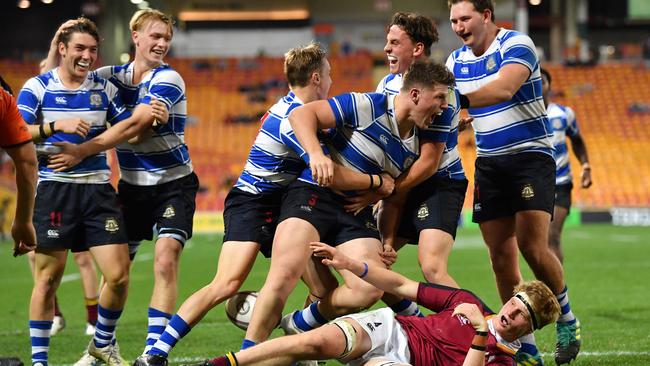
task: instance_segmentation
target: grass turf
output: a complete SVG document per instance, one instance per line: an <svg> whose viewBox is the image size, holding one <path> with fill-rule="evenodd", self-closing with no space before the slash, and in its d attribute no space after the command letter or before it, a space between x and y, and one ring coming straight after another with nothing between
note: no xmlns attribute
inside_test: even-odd
<svg viewBox="0 0 650 366"><path fill-rule="evenodd" d="M583 349L575 365L650 365L650 334L647 327L650 322L650 293L647 281L650 277L650 228L587 225L575 228L567 228L564 235L565 271L573 310L582 321ZM10 243L5 242L0 249L0 357L18 356L28 364L30 357L29 333L27 328L29 299L33 285L26 258L11 258ZM123 356L130 361L141 353L146 335L146 313L152 285L152 245L144 242L132 271L128 302L118 328L118 337ZM70 255L65 278L58 291L59 302L67 322L67 328L51 340L50 365L72 364L78 359L90 339L83 334L85 327L85 310L78 272ZM486 250L477 229L461 229L449 265L452 276L464 287L473 291L496 311L500 307ZM239 348L244 332L232 325L226 318L223 305L219 305L180 342L170 355L171 364L180 364L218 355ZM207 235L198 235L189 242L182 256L178 305L193 292L210 281L215 273L221 238L219 234ZM396 270L413 279L421 279L415 247L409 246L401 251ZM242 290L257 290L264 281L269 262L260 256ZM550 326L537 334L538 345L543 352L546 364L551 366L555 339L554 328ZM307 292L301 283L288 301L285 312L298 308ZM532 275L522 260L525 279L533 279ZM278 330L272 336L282 335Z"/></svg>

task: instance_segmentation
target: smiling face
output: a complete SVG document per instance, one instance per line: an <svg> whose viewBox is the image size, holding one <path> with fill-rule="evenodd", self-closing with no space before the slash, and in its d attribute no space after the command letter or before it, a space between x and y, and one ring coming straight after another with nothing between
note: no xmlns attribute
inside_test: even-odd
<svg viewBox="0 0 650 366"><path fill-rule="evenodd" d="M88 33L76 32L71 34L67 43L59 42L59 53L61 57L59 66L61 71L75 80L81 80L85 79L91 67L97 58L98 52L98 44L96 39Z"/></svg>
<svg viewBox="0 0 650 366"><path fill-rule="evenodd" d="M474 51L478 50L481 55L487 46L486 42L488 34L488 25L491 21L491 13L488 9L481 13L476 10L473 4L467 1L462 1L451 6L450 13L450 20L452 29L466 46L471 47Z"/></svg>
<svg viewBox="0 0 650 366"><path fill-rule="evenodd" d="M386 38L387 42L384 48L386 54L389 62L389 71L391 74L404 73L416 58L416 46L405 31L396 25L392 25L389 29Z"/></svg>
<svg viewBox="0 0 650 366"><path fill-rule="evenodd" d="M158 65L163 63L163 59L166 55L171 45L172 35L170 28L166 23L156 20L152 20L147 23L139 30L132 32L132 38L136 48L136 56L147 63L149 65Z"/></svg>
<svg viewBox="0 0 650 366"><path fill-rule="evenodd" d="M519 300L513 297L505 303L497 315L492 320L494 328L505 340L511 342L522 336L531 332L532 328L530 315L525 305Z"/></svg>
<svg viewBox="0 0 650 366"><path fill-rule="evenodd" d="M410 113L410 117L418 128L423 129L427 128L431 123L434 117L439 114L448 107L447 99L448 93L448 86L440 84L435 84L434 88L414 88L410 90L410 96L413 103L414 104Z"/></svg>

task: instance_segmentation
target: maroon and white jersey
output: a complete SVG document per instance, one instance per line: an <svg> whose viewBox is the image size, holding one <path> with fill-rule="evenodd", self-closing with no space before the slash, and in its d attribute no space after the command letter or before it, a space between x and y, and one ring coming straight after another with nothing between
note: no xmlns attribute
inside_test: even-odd
<svg viewBox="0 0 650 366"><path fill-rule="evenodd" d="M418 290L417 303L437 313L423 318L412 316L396 316L397 320L402 326L408 338L408 343L411 354L411 364L415 366L423 366L462 365L470 347L474 336L476 332L470 322L460 315L452 316L454 308L461 303L475 303L487 318L494 314L478 297L469 291L438 285L421 283ZM486 346L486 365L494 366L499 365L514 365L514 351L497 342L495 335L490 331Z"/></svg>

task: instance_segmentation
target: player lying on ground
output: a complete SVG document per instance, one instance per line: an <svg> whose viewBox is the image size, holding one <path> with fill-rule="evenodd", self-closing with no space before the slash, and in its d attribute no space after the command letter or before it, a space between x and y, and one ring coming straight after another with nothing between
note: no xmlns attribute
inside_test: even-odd
<svg viewBox="0 0 650 366"><path fill-rule="evenodd" d="M436 313L423 318L414 316L405 317L397 316L388 308L341 317L322 327L305 333L278 338L241 351L203 362L196 366L287 365L302 359L335 359L353 365L461 365L465 366L490 365L512 365L518 342L518 338L555 321L560 311L558 303L550 289L540 281L532 281L518 285L512 298L503 305L498 314L494 314L478 297L466 290L410 280L399 274L379 267L370 267L365 263L346 256L336 249L325 244L316 242L310 244L316 256L324 258L323 263L339 270L347 270L384 291L413 300Z"/></svg>

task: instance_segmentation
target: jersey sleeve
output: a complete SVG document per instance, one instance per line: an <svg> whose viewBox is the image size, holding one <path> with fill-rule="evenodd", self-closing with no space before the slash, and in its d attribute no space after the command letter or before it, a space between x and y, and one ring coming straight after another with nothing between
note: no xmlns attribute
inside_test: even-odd
<svg viewBox="0 0 650 366"><path fill-rule="evenodd" d="M347 93L328 99L336 120L336 128L364 128L373 123L377 117L386 112L386 95L378 93Z"/></svg>
<svg viewBox="0 0 650 366"><path fill-rule="evenodd" d="M26 83L19 93L17 102L20 113L25 122L29 124L34 124L37 122L39 111L41 107L41 101L37 94L41 86L39 82L36 78L32 78L26 82Z"/></svg>
<svg viewBox="0 0 650 366"><path fill-rule="evenodd" d="M480 308L487 309L487 307L472 293L466 290L446 286L427 283L420 283L418 290L416 302L430 310L437 312L447 309L452 308L461 303L472 303L477 304Z"/></svg>
<svg viewBox="0 0 650 366"><path fill-rule="evenodd" d="M110 79L115 73L116 67L112 66L103 66L93 71L94 74L99 77L105 79Z"/></svg>
<svg viewBox="0 0 650 366"><path fill-rule="evenodd" d="M282 143L286 145L290 149L294 152L308 165L310 161L309 156L303 148L299 142L292 128L288 118L283 118L280 123L280 135ZM318 136L320 143L322 149L325 155L329 155L329 150L324 142L325 137L323 132L319 130Z"/></svg>
<svg viewBox="0 0 650 366"><path fill-rule="evenodd" d="M167 105L168 111L183 98L185 94L185 84L180 74L173 70L163 70L154 75L150 84L148 93L141 102L149 104L152 98L155 98Z"/></svg>
<svg viewBox="0 0 650 366"><path fill-rule="evenodd" d="M108 97L107 122L113 125L130 117L131 113L128 111L124 105L118 88L111 83L107 81L106 88L106 92Z"/></svg>
<svg viewBox="0 0 650 366"><path fill-rule="evenodd" d="M31 141L31 135L18 109L15 99L7 92L3 89L0 88L0 132L0 146L6 148L22 144Z"/></svg>
<svg viewBox="0 0 650 366"><path fill-rule="evenodd" d="M515 33L503 42L501 49L502 59L501 66L513 63L521 64L528 68L531 73L535 70L538 60L536 52L536 48L531 38L526 35L518 33Z"/></svg>
<svg viewBox="0 0 650 366"><path fill-rule="evenodd" d="M573 137L579 134L579 129L575 115L575 112L570 107L566 107L567 124L567 128L566 132L567 136Z"/></svg>

